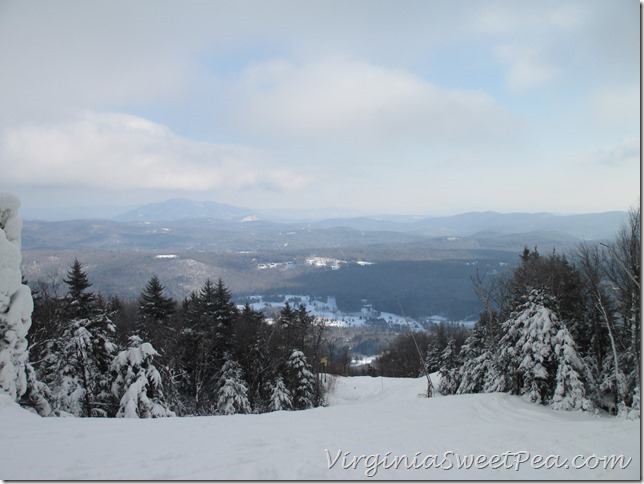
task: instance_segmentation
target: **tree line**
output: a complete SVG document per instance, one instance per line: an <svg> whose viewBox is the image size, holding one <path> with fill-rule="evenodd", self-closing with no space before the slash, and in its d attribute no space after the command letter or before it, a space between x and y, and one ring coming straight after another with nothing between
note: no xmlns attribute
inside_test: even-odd
<svg viewBox="0 0 644 484"><path fill-rule="evenodd" d="M640 288L641 256L640 206L630 211L628 220L611 243L590 244L582 243L567 256L553 252L544 256L536 249L525 248L515 269L504 277L489 277L479 274L472 280L484 310L468 335L459 327L440 328L419 338L425 349L422 360L414 350L410 335L402 335L376 362L382 373L400 376L418 376L425 371L439 371L441 377L439 391L444 394L457 394L501 391L524 396L533 402L568 410L602 408L623 416L638 417L640 408L641 312Z"/></svg>
<svg viewBox="0 0 644 484"><path fill-rule="evenodd" d="M296 308L287 304L273 321L268 321L263 314L246 305L241 309L234 303L230 292L221 279L215 283L208 278L203 286L180 303L164 294L164 287L157 276L152 276L135 304L92 292L90 282L81 262L76 259L63 281L65 289L56 284L37 283L33 290L34 308L29 336L32 384L20 403L34 407L43 415L72 415L82 417L160 417L178 415L218 415L304 409L325 404L325 392L311 365L320 361L324 326L313 318L302 305Z"/></svg>

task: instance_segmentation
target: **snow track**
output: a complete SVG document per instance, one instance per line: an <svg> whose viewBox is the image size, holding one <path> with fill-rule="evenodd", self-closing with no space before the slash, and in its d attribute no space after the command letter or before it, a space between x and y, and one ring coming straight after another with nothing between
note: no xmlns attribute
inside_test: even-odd
<svg viewBox="0 0 644 484"><path fill-rule="evenodd" d="M328 407L296 412L275 412L270 414L158 419L121 419L41 418L21 409L7 398L0 399L0 478L14 480L74 479L216 480L240 479L249 480L366 479L369 471L366 462L405 456L400 465L375 468L375 479L640 479L640 423L579 413L557 411L529 403L518 397L502 394L465 395L428 398L418 398L426 389L426 378L406 379L359 377L338 377ZM465 467L468 456L489 456L525 452L531 457L555 455L570 462L576 455L593 456L623 455L633 460L625 469L605 470L601 467L536 469L523 462L518 469ZM444 466L424 469L426 462ZM439 457L437 461L421 460L432 455Z"/></svg>

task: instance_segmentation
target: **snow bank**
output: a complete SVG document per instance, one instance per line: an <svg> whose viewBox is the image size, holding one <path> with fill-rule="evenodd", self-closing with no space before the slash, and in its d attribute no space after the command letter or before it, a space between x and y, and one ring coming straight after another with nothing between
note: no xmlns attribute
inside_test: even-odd
<svg viewBox="0 0 644 484"><path fill-rule="evenodd" d="M505 394L483 394L428 398L419 397L426 389L426 380L359 377L339 378L336 382L331 406L295 412L282 411L265 414L163 419L70 419L32 418L16 422L0 408L0 478L34 480L51 479L74 480L104 479L185 480L275 480L368 479L370 474L376 479L417 479L421 480L480 479L640 479L639 423L608 417L598 417L585 413L558 411ZM605 469L603 456L624 455L616 469ZM508 467L493 468L489 460L505 454ZM539 458L549 458L547 465L539 466ZM400 458L397 466L392 465L393 458ZM389 468L381 464L386 457ZM475 466L473 458L482 459Z"/></svg>

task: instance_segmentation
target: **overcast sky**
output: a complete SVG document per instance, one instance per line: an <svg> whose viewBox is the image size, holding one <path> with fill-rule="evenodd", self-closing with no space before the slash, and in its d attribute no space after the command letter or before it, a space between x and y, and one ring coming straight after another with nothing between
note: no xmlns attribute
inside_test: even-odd
<svg viewBox="0 0 644 484"><path fill-rule="evenodd" d="M334 207L371 212L442 214L484 210L577 213L627 209L638 201L640 186L640 8L638 0L487 1L447 0L201 1L179 0L131 1L1 0L0 5L0 190L18 194L25 208L105 204L141 204L179 196L259 208L311 208Z"/></svg>

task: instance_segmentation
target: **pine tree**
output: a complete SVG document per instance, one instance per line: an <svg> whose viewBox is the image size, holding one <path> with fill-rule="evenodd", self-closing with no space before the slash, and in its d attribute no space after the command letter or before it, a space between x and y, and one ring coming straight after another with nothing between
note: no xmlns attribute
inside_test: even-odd
<svg viewBox="0 0 644 484"><path fill-rule="evenodd" d="M184 312L185 324L180 336L183 350L182 360L184 393L194 408L195 413L203 415L208 414L217 404L215 398L217 391L217 377L220 373L225 362L225 355L233 354L235 345L233 329L238 315L238 311L227 288L220 279L216 287L209 278L198 293L193 293L184 303Z"/></svg>
<svg viewBox="0 0 644 484"><path fill-rule="evenodd" d="M500 342L498 366L503 377L500 381L503 387L493 389L526 396L532 402L544 404L556 403L561 408L568 406L588 408L590 404L586 399L584 383L580 379L588 373L577 353L570 335L553 309L555 304L553 298L538 290L532 290L524 302L504 324L505 334Z"/></svg>
<svg viewBox="0 0 644 484"><path fill-rule="evenodd" d="M77 416L112 416L116 411L117 405L111 392L110 366L117 349L115 338L116 329L110 318L110 309L93 293L87 291L91 284L77 258L64 281L68 286L61 317L61 333L59 337L49 341L40 372L55 398L54 407L57 412L67 412Z"/></svg>
<svg viewBox="0 0 644 484"><path fill-rule="evenodd" d="M68 292L66 298L66 306L63 312L67 318L89 318L95 308L96 296L93 292L87 290L92 286L87 275L78 259L75 260L63 281L68 285Z"/></svg>
<svg viewBox="0 0 644 484"><path fill-rule="evenodd" d="M461 356L463 363L459 371L461 380L457 389L456 393L460 394L469 393L479 393L484 391L486 377L489 371L493 357L486 344L486 326L488 321L484 313L474 325L472 332L461 349Z"/></svg>
<svg viewBox="0 0 644 484"><path fill-rule="evenodd" d="M153 275L146 285L145 289L140 293L138 311L139 321L144 324L152 324L155 326L169 324L171 318L174 314L176 309L176 304L173 299L164 295L164 287L157 276Z"/></svg>
<svg viewBox="0 0 644 484"><path fill-rule="evenodd" d="M555 351L557 362L556 384L552 401L552 408L559 410L592 410L593 406L591 402L586 396L586 386L584 381L588 378L589 374L584 363L579 357L576 351L574 342L566 327L562 327L555 336ZM586 371L585 376L579 373Z"/></svg>
<svg viewBox="0 0 644 484"><path fill-rule="evenodd" d="M115 412L115 402L112 396L110 370L112 360L117 349L114 339L115 328L106 313L98 313L90 319L75 319L71 321L56 346L57 351L48 370L53 377L50 386L55 397L57 410L70 413L77 416L92 417L103 417L112 416Z"/></svg>
<svg viewBox="0 0 644 484"><path fill-rule="evenodd" d="M270 395L270 390L267 385L271 379L272 369L270 358L269 340L272 328L266 323L264 315L260 312L252 309L249 304L246 304L237 319L234 328L234 348L233 359L239 363L248 386L249 399L253 409L257 414L266 411Z"/></svg>
<svg viewBox="0 0 644 484"><path fill-rule="evenodd" d="M228 415L240 413L250 413L251 409L248 397L248 390L246 382L243 380L241 368L233 359L226 359L218 383L219 389L217 393L217 402L216 413L220 415Z"/></svg>
<svg viewBox="0 0 644 484"><path fill-rule="evenodd" d="M315 378L312 372L304 354L297 349L292 351L291 355L286 364L286 385L292 396L293 409L298 410L312 408L314 404Z"/></svg>
<svg viewBox="0 0 644 484"><path fill-rule="evenodd" d="M268 409L270 411L290 410L293 408L292 395L286 386L282 377L278 376L272 386L271 391Z"/></svg>
<svg viewBox="0 0 644 484"><path fill-rule="evenodd" d="M440 375L441 379L438 388L439 392L444 395L455 394L459 386L460 380L459 372L460 360L458 356L458 352L454 338L450 338L441 356L442 364L440 371Z"/></svg>
<svg viewBox="0 0 644 484"><path fill-rule="evenodd" d="M214 331L213 348L218 358L220 366L225 362L225 355L231 354L234 347L234 337L233 328L239 312L235 304L232 300L232 295L220 277L215 288L214 299L214 305L212 308L212 320L215 326Z"/></svg>
<svg viewBox="0 0 644 484"><path fill-rule="evenodd" d="M111 370L116 376L111 388L114 396L119 402L119 407L115 417L144 418L173 417L175 413L169 410L163 394L163 386L160 375L153 363L153 358L158 355L150 343L145 343L137 336L131 336L130 341L130 347L126 350L120 352L112 361Z"/></svg>

